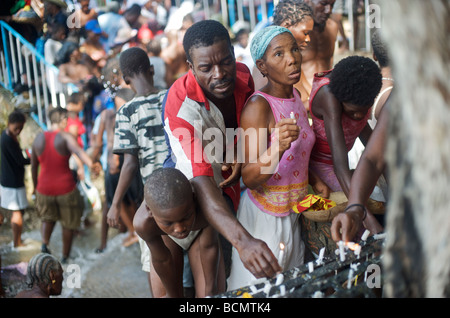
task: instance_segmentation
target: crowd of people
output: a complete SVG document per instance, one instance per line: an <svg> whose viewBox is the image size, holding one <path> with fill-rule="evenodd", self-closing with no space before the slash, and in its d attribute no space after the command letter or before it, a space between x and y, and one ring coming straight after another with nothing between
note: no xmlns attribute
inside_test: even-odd
<svg viewBox="0 0 450 318"><path fill-rule="evenodd" d="M179 10L160 1L109 1L104 12L92 6L90 1L43 0L44 27L36 42L42 41L45 55L59 67L58 83L74 85L78 89L67 97L67 107L56 106L48 114L52 127L36 136L29 159L15 160L22 154L17 137L24 126L24 115L12 113L2 139L1 207L15 212L14 244L19 247L24 193L24 164L31 164L36 205L42 224L42 258L51 253L48 246L55 223L60 222L63 229L62 265L69 261L74 232L80 225L83 207L77 184L87 170L96 175L103 169L105 176L106 199L103 205L102 232L98 253L106 250L108 227L124 227L129 233L124 246L139 242L143 272L147 272L152 297L184 297L184 278L192 272L196 297L205 297L251 284L255 279L274 276L316 258L321 235L336 240L357 241L365 228L373 234L383 230L383 218L374 216L366 204L378 181L385 180L383 155L386 125L385 106L394 82L390 74L388 54L378 31L373 36L374 58L352 55L336 63L332 60L340 27L331 17L335 0L279 0L269 22L251 30L236 31L236 42L228 29L219 21L206 18L185 0ZM310 192L326 198L341 190L349 199L348 208L331 223L311 224L292 209ZM19 296L28 297L57 294L60 288L52 285L60 281L61 268L57 260L46 258L49 268L33 281L39 286ZM358 137L367 147L356 171L350 170L348 155ZM74 8L71 17L77 22L70 27L66 1ZM257 130L255 139L248 133ZM284 257L278 260L282 248Z"/></svg>

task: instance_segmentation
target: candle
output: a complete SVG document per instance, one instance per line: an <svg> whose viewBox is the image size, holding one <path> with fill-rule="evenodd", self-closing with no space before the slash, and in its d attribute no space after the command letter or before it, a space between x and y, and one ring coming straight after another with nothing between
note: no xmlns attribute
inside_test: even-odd
<svg viewBox="0 0 450 318"><path fill-rule="evenodd" d="M322 261L324 256L325 248L324 246L323 248L321 248L319 255L319 260L321 260Z"/></svg>
<svg viewBox="0 0 450 318"><path fill-rule="evenodd" d="M354 272L353 268L351 268L348 275L347 285L347 289L350 289L351 285L351 283L353 276L353 272Z"/></svg>
<svg viewBox="0 0 450 318"><path fill-rule="evenodd" d="M340 261L343 262L345 261L345 254L344 247L344 243L343 241L339 241L339 249Z"/></svg>
<svg viewBox="0 0 450 318"><path fill-rule="evenodd" d="M316 260L316 264L319 265L323 264L324 253L325 251L325 247L322 247L324 248L320 248L322 249L320 250L318 259Z"/></svg>
<svg viewBox="0 0 450 318"><path fill-rule="evenodd" d="M290 114L290 118L293 119L295 119L295 115L294 112L291 112Z"/></svg>
<svg viewBox="0 0 450 318"><path fill-rule="evenodd" d="M381 234L376 234L374 235L374 239L377 240L385 239L386 237L386 233L379 233Z"/></svg>
<svg viewBox="0 0 450 318"><path fill-rule="evenodd" d="M269 296L269 293L272 287L269 281L266 281L264 287L264 289L263 290L267 297Z"/></svg>
<svg viewBox="0 0 450 318"><path fill-rule="evenodd" d="M280 248L278 259L278 261L281 267L283 267L284 250L285 246L283 242L280 242L279 246Z"/></svg>
<svg viewBox="0 0 450 318"><path fill-rule="evenodd" d="M369 235L370 235L370 231L366 229L361 238L362 241L366 241Z"/></svg>
<svg viewBox="0 0 450 318"><path fill-rule="evenodd" d="M286 292L286 289L285 285L281 285L280 288L280 296L284 297Z"/></svg>
<svg viewBox="0 0 450 318"><path fill-rule="evenodd" d="M312 273L314 270L314 265L312 261L308 263L309 273Z"/></svg>
<svg viewBox="0 0 450 318"><path fill-rule="evenodd" d="M358 258L359 258L361 250L361 245L357 244L356 245L354 252L357 257Z"/></svg>
<svg viewBox="0 0 450 318"><path fill-rule="evenodd" d="M354 273L357 269L360 264L361 263L356 263L358 264L350 264L350 268L348 276L347 287L348 290L351 286L351 283L354 278L353 275ZM355 283L356 285L356 282Z"/></svg>
<svg viewBox="0 0 450 318"><path fill-rule="evenodd" d="M277 286L281 284L284 280L284 275L281 273L277 275L276 281L275 285Z"/></svg>

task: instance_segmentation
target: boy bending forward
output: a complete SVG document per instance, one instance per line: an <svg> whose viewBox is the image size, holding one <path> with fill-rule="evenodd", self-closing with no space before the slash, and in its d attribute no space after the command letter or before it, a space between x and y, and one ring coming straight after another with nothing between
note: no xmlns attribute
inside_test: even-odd
<svg viewBox="0 0 450 318"><path fill-rule="evenodd" d="M134 218L134 225L136 232L147 244L151 252L152 269L156 271L166 291L166 297L183 297L183 285L182 281L183 269L183 250L187 250L195 284L196 297L204 297L220 293L225 291L225 274L222 253L216 231L210 226L196 202L195 194L188 179L178 169L168 168L162 168L154 171L148 178L144 186L144 196L146 208L138 210Z"/></svg>

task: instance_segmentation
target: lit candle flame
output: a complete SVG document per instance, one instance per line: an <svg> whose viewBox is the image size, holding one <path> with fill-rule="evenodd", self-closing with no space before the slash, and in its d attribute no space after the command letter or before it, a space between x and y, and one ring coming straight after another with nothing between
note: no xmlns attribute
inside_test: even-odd
<svg viewBox="0 0 450 318"><path fill-rule="evenodd" d="M351 250L355 251L358 248L359 244L357 243L351 242L347 242L345 243L346 247L347 247Z"/></svg>
<svg viewBox="0 0 450 318"><path fill-rule="evenodd" d="M279 246L281 250L284 250L285 246L283 242L280 242Z"/></svg>

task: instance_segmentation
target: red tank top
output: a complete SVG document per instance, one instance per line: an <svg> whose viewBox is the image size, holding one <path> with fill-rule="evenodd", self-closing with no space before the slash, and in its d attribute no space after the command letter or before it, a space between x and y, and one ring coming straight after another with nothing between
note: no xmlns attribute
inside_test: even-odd
<svg viewBox="0 0 450 318"><path fill-rule="evenodd" d="M43 195L53 196L66 194L72 191L76 187L76 183L72 173L69 167L69 161L70 155L63 156L57 152L54 146L54 142L56 135L60 132L54 131L56 132L44 132L45 138L45 147L43 153L38 158L40 165L40 172L38 178L38 184L36 190Z"/></svg>

